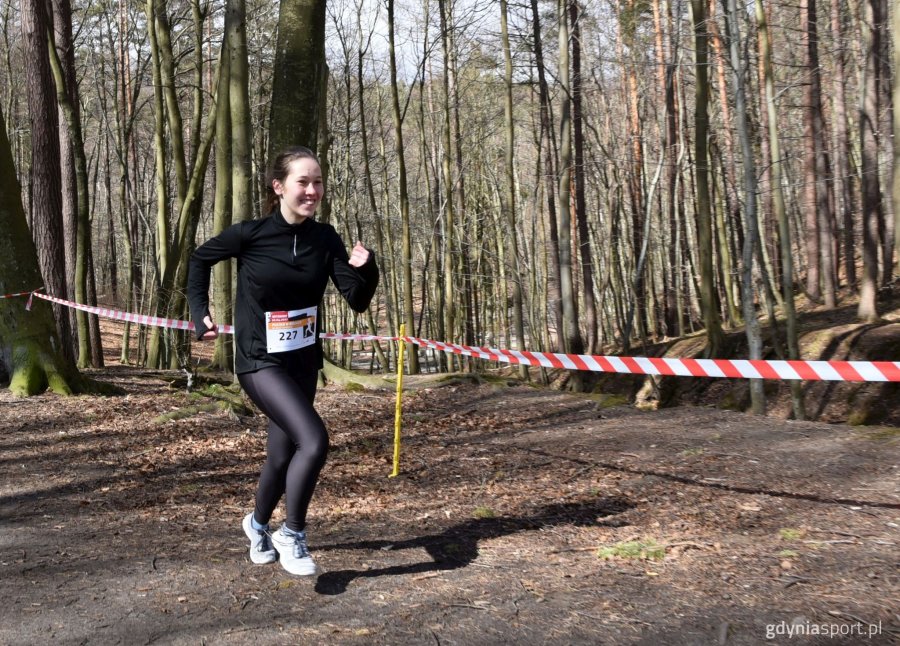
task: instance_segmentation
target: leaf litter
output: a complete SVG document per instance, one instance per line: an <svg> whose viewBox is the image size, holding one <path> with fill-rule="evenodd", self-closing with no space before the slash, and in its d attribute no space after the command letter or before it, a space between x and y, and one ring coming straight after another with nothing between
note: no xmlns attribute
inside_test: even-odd
<svg viewBox="0 0 900 646"><path fill-rule="evenodd" d="M332 643L602 643L720 643L753 645L764 640L766 626L804 616L811 622L850 624L857 618L881 627L871 643L892 643L900 630L895 601L900 595L897 554L900 543L900 444L891 433L879 438L844 426L775 420L698 407L646 412L623 406L604 409L602 418L590 399L530 387L467 383L420 389L405 393L401 474L391 479L394 395L387 391L346 392L332 385L320 391L316 404L331 433L331 452L311 508L308 536L322 573L313 580L292 578L276 566L251 565L239 521L251 507L259 468L265 457L265 419L256 412L241 417L214 409L155 425L153 418L197 402L169 385L169 374L115 365L92 375L123 387L125 396L60 398L49 394L18 401L0 392L0 511L4 528L0 542L0 643L26 644L52 637L61 643L249 643L262 639L285 645L323 638Z"/></svg>

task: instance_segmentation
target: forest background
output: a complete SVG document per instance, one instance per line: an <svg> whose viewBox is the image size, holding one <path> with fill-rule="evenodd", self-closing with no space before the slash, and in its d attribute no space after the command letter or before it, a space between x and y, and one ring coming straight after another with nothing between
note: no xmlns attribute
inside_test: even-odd
<svg viewBox="0 0 900 646"><path fill-rule="evenodd" d="M326 297L325 330L395 334L401 322L415 336L472 345L579 353L618 352L705 330L704 357L727 355L726 330L745 328L745 357L800 358L795 307L797 298L827 310L854 301L860 322L879 321L879 297L896 281L900 180L898 12L888 0L720 3L702 0L527 3L284 1L43 2L4 0L0 6L2 111L10 156L1 173L17 180L40 271L24 270L31 244L10 243L0 275L0 294L43 287L53 295L173 318L186 318L186 261L194 244L232 223L263 215L266 161L284 144L301 142L317 149L329 186L319 217L376 248L384 285L368 313L357 318L333 294ZM55 307L55 331L24 354L55 348L63 365L101 365L99 325L84 314ZM154 367L189 368L189 339L178 333L125 329L120 360ZM36 330L5 308L0 331L2 363L18 392L71 387L72 379L33 375L17 380L16 337ZM217 266L213 297L218 322L231 320L232 269ZM409 372L465 368L455 356L410 352ZM231 338L220 337L213 365L231 368ZM393 370L395 349L373 345L373 364ZM752 383L752 409L765 409L762 383ZM352 352L338 343L332 359L350 367ZM799 384L794 392L793 415L804 417ZM14 211L2 210L4 228L15 230Z"/></svg>

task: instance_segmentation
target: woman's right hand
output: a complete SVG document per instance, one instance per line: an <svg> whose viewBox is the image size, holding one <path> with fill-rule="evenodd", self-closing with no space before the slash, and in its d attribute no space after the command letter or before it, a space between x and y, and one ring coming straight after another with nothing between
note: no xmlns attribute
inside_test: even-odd
<svg viewBox="0 0 900 646"><path fill-rule="evenodd" d="M203 320L204 325L208 328L208 331L203 334L200 338L200 340L212 340L218 337L218 333L217 328L210 316L207 315Z"/></svg>

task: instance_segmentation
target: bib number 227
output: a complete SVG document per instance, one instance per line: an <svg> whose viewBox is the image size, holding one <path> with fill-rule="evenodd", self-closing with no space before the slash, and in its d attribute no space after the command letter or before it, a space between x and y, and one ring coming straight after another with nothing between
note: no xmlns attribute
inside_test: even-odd
<svg viewBox="0 0 900 646"><path fill-rule="evenodd" d="M285 352L302 348L314 344L316 336L317 307L298 310L266 312L266 329L267 351L271 353Z"/></svg>

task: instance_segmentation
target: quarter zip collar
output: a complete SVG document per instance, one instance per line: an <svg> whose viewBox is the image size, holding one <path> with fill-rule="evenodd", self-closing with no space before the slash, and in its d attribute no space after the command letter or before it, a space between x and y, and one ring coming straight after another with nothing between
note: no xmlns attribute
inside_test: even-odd
<svg viewBox="0 0 900 646"><path fill-rule="evenodd" d="M286 220L277 205L270 215L270 216L278 229L281 230L291 231L295 233L302 233L312 226L314 218L310 217L306 218L301 222L296 224L291 224Z"/></svg>
<svg viewBox="0 0 900 646"><path fill-rule="evenodd" d="M313 226L313 218L305 218L302 222L294 224L287 222L280 210L276 207L270 215L275 227L279 232L291 234L292 238L291 249L291 258L292 262L296 262L297 256L297 247L298 237L302 238L303 236L307 235Z"/></svg>

